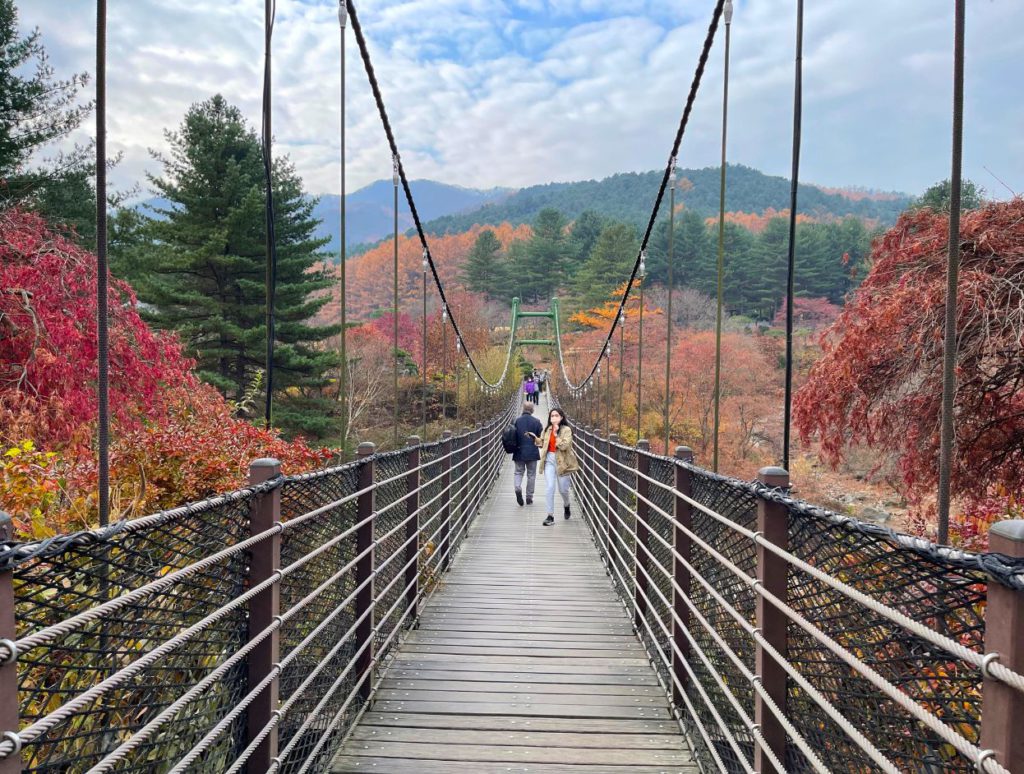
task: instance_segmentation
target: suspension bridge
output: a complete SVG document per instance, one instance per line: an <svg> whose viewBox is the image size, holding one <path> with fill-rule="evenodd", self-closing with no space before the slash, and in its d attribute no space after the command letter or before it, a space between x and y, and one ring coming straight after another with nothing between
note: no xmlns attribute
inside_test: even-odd
<svg viewBox="0 0 1024 774"><path fill-rule="evenodd" d="M342 51L352 26L394 160L395 198L403 188L423 247L424 304L429 274L441 299L445 328L491 405L487 422L385 451L362 443L354 460L323 470L283 475L276 459L253 460L248 487L145 517L107 523L106 329L100 325L100 527L34 542L13 542L8 518L0 516L0 772L624 772L1024 772L1024 521L1006 521L991 528L989 553L966 552L851 519L793 498L786 467L749 471L749 480L722 476L681 446L670 457L652 453L648 441L625 445L600 420L601 373L632 289L644 292L645 248L673 173L688 119L720 20L728 31L732 7L718 0L642 244L600 354L579 379L566 364L557 300L548 311L524 311L514 302L504 365L497 379L484 375L466 346L423 231L354 6L339 2ZM568 416L582 468L574 477L571 516L544 530L539 507L516 505L500 436L518 413L511 368L515 346L553 346L559 378L545 398ZM104 224L104 0L100 0L98 57L99 221ZM268 198L268 382L273 384L273 204ZM529 317L552 321L553 338L520 338L518 324ZM267 0L265 107L269 107L272 0ZM101 299L106 299L105 228L98 228ZM958 77L962 77L962 0L958 6ZM799 129L794 132L793 219L795 215ZM265 110L265 161L270 170L270 121ZM802 7L798 2L797 118ZM788 461L789 374L787 370L785 457ZM792 315L792 231L788 306Z"/></svg>

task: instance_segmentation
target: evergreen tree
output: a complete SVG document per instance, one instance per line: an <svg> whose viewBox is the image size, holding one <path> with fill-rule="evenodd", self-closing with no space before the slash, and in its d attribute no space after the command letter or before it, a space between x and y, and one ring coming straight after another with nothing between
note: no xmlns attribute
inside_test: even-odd
<svg viewBox="0 0 1024 774"><path fill-rule="evenodd" d="M153 245L136 252L140 297L149 306L152 323L179 333L201 376L229 398L238 400L266 365L264 177L260 141L237 109L218 95L188 110L180 130L166 133L171 147L170 157L157 156L164 166L164 176L149 178L159 194L171 203L145 226ZM316 346L339 330L335 327L312 327L309 322L328 299L315 294L331 284L325 274L312 270L326 241L314 238L313 200L303 194L302 184L288 159L276 159L273 173L277 250L275 386L275 425L320 436L329 433L329 402L320 396L327 370L336 365L336 356Z"/></svg>
<svg viewBox="0 0 1024 774"><path fill-rule="evenodd" d="M88 239L93 233L92 220L95 209L95 192L91 181L92 169L87 148L78 148L66 154L59 154L49 164L31 167L33 156L43 148L68 136L79 127L92 110L92 103L77 104L79 89L88 83L88 75L78 73L65 80L56 79L37 28L23 38L18 31L18 11L13 0L0 0L0 206L23 203L41 212L51 223L72 226Z"/></svg>
<svg viewBox="0 0 1024 774"><path fill-rule="evenodd" d="M603 229L586 262L577 273L574 284L574 294L581 308L595 307L606 301L615 288L628 279L629 272L635 262L639 245L635 229L630 225L622 223L613 223Z"/></svg>
<svg viewBox="0 0 1024 774"><path fill-rule="evenodd" d="M951 181L947 179L931 186L911 205L911 209L922 209L927 208L939 213L946 213L950 212L951 194ZM973 182L965 179L962 183L961 190L961 206L963 210L971 210L980 208L984 203L984 197L985 191Z"/></svg>
<svg viewBox="0 0 1024 774"><path fill-rule="evenodd" d="M572 276L579 269L589 256L605 224L605 220L593 210L586 210L580 214L573 224L569 237L571 253L568 273Z"/></svg>
<svg viewBox="0 0 1024 774"><path fill-rule="evenodd" d="M527 255L526 270L529 275L529 296L531 300L538 301L550 297L561 284L573 251L566 231L567 221L560 211L547 207L539 213L533 225L533 235L527 244Z"/></svg>
<svg viewBox="0 0 1024 774"><path fill-rule="evenodd" d="M480 232L468 257L462 269L462 279L469 290L486 294L492 297L498 297L497 293L501 284L501 268L499 254L502 247L493 230L485 229Z"/></svg>

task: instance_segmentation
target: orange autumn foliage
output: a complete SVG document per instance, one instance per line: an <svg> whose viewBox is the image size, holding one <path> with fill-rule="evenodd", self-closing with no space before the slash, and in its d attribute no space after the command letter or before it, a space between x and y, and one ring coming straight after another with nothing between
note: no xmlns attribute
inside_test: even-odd
<svg viewBox="0 0 1024 774"><path fill-rule="evenodd" d="M778 210L769 207L760 214L737 211L725 213L725 219L727 223L733 223L742 227L753 233L758 234L764 231L769 221L778 218L789 218L789 209ZM819 223L822 219L803 214L798 212L797 219L797 224ZM704 222L711 227L718 224L718 217L707 217Z"/></svg>

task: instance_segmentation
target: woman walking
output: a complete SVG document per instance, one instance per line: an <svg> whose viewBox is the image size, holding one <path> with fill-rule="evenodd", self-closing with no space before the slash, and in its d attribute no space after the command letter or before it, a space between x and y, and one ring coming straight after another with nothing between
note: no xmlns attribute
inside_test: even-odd
<svg viewBox="0 0 1024 774"><path fill-rule="evenodd" d="M547 516L542 525L549 526L554 525L554 503L556 486L560 493L564 508L564 519L570 519L570 502L569 498L570 474L581 469L572 446L572 431L559 410L551 409L546 427L539 438L534 435L534 441L541 450L545 473Z"/></svg>

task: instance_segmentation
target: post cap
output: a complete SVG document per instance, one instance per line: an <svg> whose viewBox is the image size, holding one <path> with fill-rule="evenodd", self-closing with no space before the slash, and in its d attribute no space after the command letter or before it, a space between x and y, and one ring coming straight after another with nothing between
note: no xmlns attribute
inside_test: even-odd
<svg viewBox="0 0 1024 774"><path fill-rule="evenodd" d="M373 442L365 441L359 444L357 448L357 455L362 456L368 456L374 453L376 447Z"/></svg>
<svg viewBox="0 0 1024 774"><path fill-rule="evenodd" d="M449 430L445 430L442 434L442 439L445 440L449 440L452 436L452 432Z"/></svg>
<svg viewBox="0 0 1024 774"><path fill-rule="evenodd" d="M616 433L611 433L609 436L609 440L614 443L617 443L619 440L619 435Z"/></svg>
<svg viewBox="0 0 1024 774"><path fill-rule="evenodd" d="M637 448L638 448L644 451L650 451L650 440L642 438L637 441Z"/></svg>
<svg viewBox="0 0 1024 774"><path fill-rule="evenodd" d="M249 484L259 484L275 477L281 473L281 465L280 461L274 458L260 458L250 462L249 473Z"/></svg>
<svg viewBox="0 0 1024 774"><path fill-rule="evenodd" d="M788 471L780 467L770 466L759 469L758 476L758 480L768 486L773 487L788 487L790 483L790 477Z"/></svg>
<svg viewBox="0 0 1024 774"><path fill-rule="evenodd" d="M465 426L460 429L460 435L466 435L472 432L473 432L473 428L466 426Z"/></svg>
<svg viewBox="0 0 1024 774"><path fill-rule="evenodd" d="M1017 558L1024 557L1024 520L1021 519L998 521L989 530L989 551L1005 554Z"/></svg>
<svg viewBox="0 0 1024 774"><path fill-rule="evenodd" d="M674 453L675 458L689 462L692 462L694 458L694 454L691 447L681 445L676 447Z"/></svg>
<svg viewBox="0 0 1024 774"><path fill-rule="evenodd" d="M413 435L408 436L407 441L407 446L417 446L421 444L421 439L419 435Z"/></svg>
<svg viewBox="0 0 1024 774"><path fill-rule="evenodd" d="M13 539L13 521L11 516L4 511L0 511L0 542L11 542Z"/></svg>

